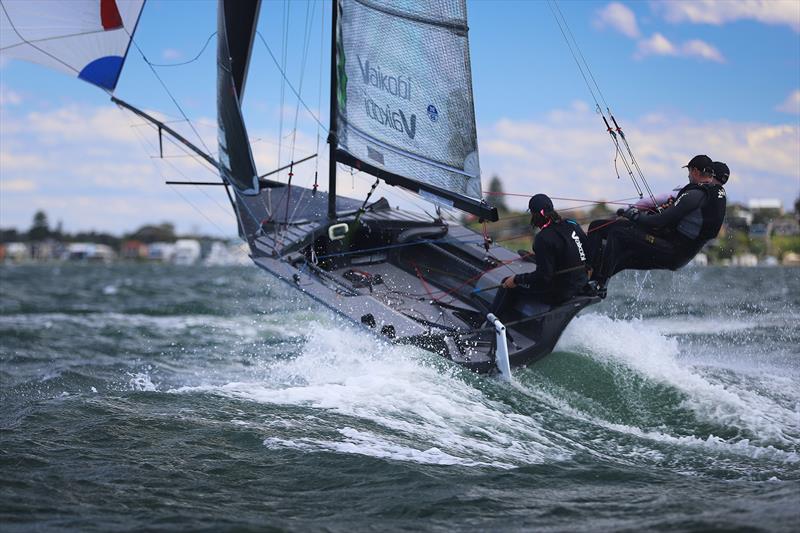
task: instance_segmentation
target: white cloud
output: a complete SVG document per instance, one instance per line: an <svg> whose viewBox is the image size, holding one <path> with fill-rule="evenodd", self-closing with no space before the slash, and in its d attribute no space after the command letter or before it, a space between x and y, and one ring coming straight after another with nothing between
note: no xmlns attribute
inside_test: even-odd
<svg viewBox="0 0 800 533"><path fill-rule="evenodd" d="M10 192L28 192L36 190L37 186L35 182L31 180L19 179L14 180L0 180L0 190Z"/></svg>
<svg viewBox="0 0 800 533"><path fill-rule="evenodd" d="M158 135L142 119L109 106L99 108L70 105L62 108L24 113L18 108L4 109L0 131L0 209L4 225L27 228L36 209L45 209L52 220L62 219L69 231L92 228L119 233L132 230L143 223L171 220L186 232L196 225L210 233L231 236L236 234L235 219L222 188L214 187L165 186L164 181L217 181L217 172L178 149L168 135L164 135L164 159L158 158ZM278 167L277 159L278 145L270 140L275 138L275 132L251 130L253 150L258 170L263 173ZM202 117L192 121L210 150L216 151L216 121ZM316 137L298 131L295 143L294 160L313 154L316 148ZM313 184L315 164L312 160L295 167L294 183L309 187ZM171 121L169 125L200 146L193 131L184 123ZM281 164L287 164L292 156L292 138L288 136L282 140ZM318 166L325 174L318 179L324 187L327 182L327 162L323 157ZM288 170L270 178L286 180ZM156 113L150 113L162 119L166 118ZM323 138L321 148L326 149Z"/></svg>
<svg viewBox="0 0 800 533"><path fill-rule="evenodd" d="M640 58L650 55L677 55L678 49L665 37L659 33L655 33L651 38L640 40L637 47L637 52L635 57Z"/></svg>
<svg viewBox="0 0 800 533"><path fill-rule="evenodd" d="M797 89L790 94L781 104L776 107L776 110L782 112L791 114L800 115L800 89Z"/></svg>
<svg viewBox="0 0 800 533"><path fill-rule="evenodd" d="M0 107L9 106L15 106L20 104L23 100L21 94L11 89L4 84L0 82Z"/></svg>
<svg viewBox="0 0 800 533"><path fill-rule="evenodd" d="M800 181L800 128L797 124L777 125L732 122L724 120L703 121L672 115L651 114L646 116L620 121L640 166L655 193L667 192L686 182L685 170L681 168L694 154L706 153L716 160L726 161L733 173L727 189L732 202L755 197L778 197L789 205L797 195ZM598 118L591 109L581 110L574 107L528 121L504 119L480 130L481 163L483 176L499 174L507 192L529 194L541 191L556 197L616 200L634 196L635 192L621 160L617 164L620 180L614 167L615 150L609 137L598 124ZM525 199L510 197L509 204L523 209ZM563 201L556 205L562 208L575 204Z"/></svg>
<svg viewBox="0 0 800 533"><path fill-rule="evenodd" d="M183 55L181 51L175 49L167 48L162 51L162 55L163 59L168 60L176 60L180 59Z"/></svg>
<svg viewBox="0 0 800 533"><path fill-rule="evenodd" d="M705 60L722 63L726 62L724 56L713 46L701 40L691 40L678 45L674 44L668 39L660 33L655 33L648 39L643 39L638 42L637 50L634 56L637 60L652 55L662 56L693 57Z"/></svg>
<svg viewBox="0 0 800 533"><path fill-rule="evenodd" d="M795 31L800 33L800 3L796 0L731 0L727 1L715 0L661 0L652 2L654 10L662 15L667 21L675 23L684 22L703 24L721 25L740 20L754 20L765 24L778 25L787 25Z"/></svg>
<svg viewBox="0 0 800 533"><path fill-rule="evenodd" d="M206 180L217 174L187 156L156 160L158 140L153 129L141 127L141 120L111 107L93 108L82 106L70 106L62 108L23 114L4 111L0 144L0 211L3 215L3 224L27 228L35 209L45 209L52 220L62 219L70 231L93 228L118 233L132 230L144 223L170 219L186 231L196 224L209 232L230 236L236 232L234 219L222 190L201 190L195 187L171 188L164 185L164 180ZM165 155L184 155L168 142L165 134ZM192 132L181 132L191 139Z"/></svg>
<svg viewBox="0 0 800 533"><path fill-rule="evenodd" d="M610 27L631 38L638 38L640 34L635 15L631 9L624 5L617 2L612 2L598 12L598 16L594 23L596 27L603 28Z"/></svg>
<svg viewBox="0 0 800 533"><path fill-rule="evenodd" d="M680 49L683 56L695 57L721 63L725 63L725 60L721 53L713 46L701 40L694 39L683 43Z"/></svg>

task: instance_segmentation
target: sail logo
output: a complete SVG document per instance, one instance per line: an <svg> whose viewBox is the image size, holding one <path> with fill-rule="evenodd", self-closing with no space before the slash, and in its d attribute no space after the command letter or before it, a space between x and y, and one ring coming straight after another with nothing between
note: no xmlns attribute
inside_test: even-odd
<svg viewBox="0 0 800 533"><path fill-rule="evenodd" d="M580 258L580 260L585 262L586 260L586 256L582 246L582 244L579 237L574 230L571 235L571 238L574 240L578 250Z"/></svg>
<svg viewBox="0 0 800 533"><path fill-rule="evenodd" d="M369 60L362 62L361 58L357 54L357 58L364 85L370 85L380 90L392 95L408 101L411 99L411 84L410 79L406 79L402 76L393 76L382 71L380 64L376 67L372 65Z"/></svg>
<svg viewBox="0 0 800 533"><path fill-rule="evenodd" d="M416 131L416 115L411 113L408 118L402 109L394 110L387 104L383 106L377 103L364 92L365 111L368 117L382 125L401 133L405 133L412 141L415 137Z"/></svg>

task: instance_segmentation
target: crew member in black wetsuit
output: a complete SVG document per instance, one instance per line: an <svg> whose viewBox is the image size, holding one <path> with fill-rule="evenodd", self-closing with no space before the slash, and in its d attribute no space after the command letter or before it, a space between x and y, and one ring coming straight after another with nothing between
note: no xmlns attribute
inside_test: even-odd
<svg viewBox="0 0 800 533"><path fill-rule="evenodd" d="M510 307L518 297L551 305L557 305L579 294L586 288L588 281L586 270L587 260L586 254L587 238L580 226L574 220L563 220L554 209L551 199L546 194L537 194L529 200L529 209L532 215L531 224L541 229L534 239L533 249L537 266L536 270L531 273L518 274L505 278L492 305L492 312L499 317Z"/></svg>
<svg viewBox="0 0 800 533"><path fill-rule="evenodd" d="M727 181L729 172L725 164L718 161L719 179L714 178L715 165L707 155L696 155L686 166L689 171L689 183L679 191L673 204L659 213L641 213L635 206L617 213L623 217L615 221L595 221L590 224L589 250L593 258L594 278L603 291L608 279L620 271L627 269L664 269L675 270L687 264L701 249L706 242L716 237L724 220L726 205L726 195L723 185ZM606 240L604 248L601 241Z"/></svg>

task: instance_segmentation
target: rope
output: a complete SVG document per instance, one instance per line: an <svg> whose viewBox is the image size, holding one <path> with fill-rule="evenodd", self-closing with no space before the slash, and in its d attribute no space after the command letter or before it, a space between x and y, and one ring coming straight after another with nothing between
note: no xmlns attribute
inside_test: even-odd
<svg viewBox="0 0 800 533"><path fill-rule="evenodd" d="M631 166L632 163L652 200L655 204L655 198L624 136L621 129L615 120L595 78L563 14L560 9L556 0L548 0L548 5L554 18L584 81L593 99L597 113L601 116L616 148L614 165L619 179L619 173L617 167L617 157L621 159L635 188L640 199L644 196ZM616 131L611 127L602 109L595 93L595 88L617 128ZM622 151L617 136L618 132L622 138L631 160L630 164ZM594 90L587 77L587 73L594 86Z"/></svg>
<svg viewBox="0 0 800 533"><path fill-rule="evenodd" d="M172 67L183 66L194 62L198 60L204 52L214 36L218 33L215 30L208 38L206 42L202 48L193 59L187 61L175 63L165 64L159 64L151 63L152 66L157 67Z"/></svg>
<svg viewBox="0 0 800 533"><path fill-rule="evenodd" d="M412 260L411 264L415 271L417 276L423 285L428 295L432 301L436 301L431 291L422 274L416 264Z"/></svg>
<svg viewBox="0 0 800 533"><path fill-rule="evenodd" d="M257 32L258 37L266 49L275 64L287 86L294 92L298 99L309 114L326 134L329 132L328 128L321 122L319 118L309 107L301 97L299 93L289 81L284 69L282 69L269 46L260 32Z"/></svg>

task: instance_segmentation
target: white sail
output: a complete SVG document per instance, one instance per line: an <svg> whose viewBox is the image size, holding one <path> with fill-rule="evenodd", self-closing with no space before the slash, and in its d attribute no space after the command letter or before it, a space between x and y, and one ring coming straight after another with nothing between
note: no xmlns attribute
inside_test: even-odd
<svg viewBox="0 0 800 533"><path fill-rule="evenodd" d="M72 0L68 2L57 2L50 0L0 0L0 56L30 61L65 72L110 91L115 88L140 14L145 0Z"/></svg>
<svg viewBox="0 0 800 533"><path fill-rule="evenodd" d="M338 147L358 160L382 170L457 196L481 199L481 188L466 18L465 0L340 0L338 47Z"/></svg>

